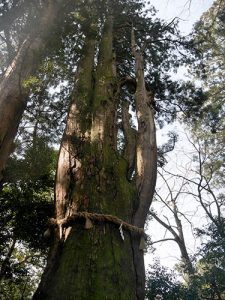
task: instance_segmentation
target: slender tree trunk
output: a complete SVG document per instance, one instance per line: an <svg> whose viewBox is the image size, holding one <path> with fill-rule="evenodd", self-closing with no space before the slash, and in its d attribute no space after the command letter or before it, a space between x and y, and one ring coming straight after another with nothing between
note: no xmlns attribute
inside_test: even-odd
<svg viewBox="0 0 225 300"><path fill-rule="evenodd" d="M195 270L192 262L188 253L184 237L182 224L180 218L178 217L178 213L176 204L175 203L174 214L174 215L178 231L178 235L179 239L175 239L180 249L181 254L181 258L183 262L184 269L184 273L186 276L186 280L189 284L192 281L195 274Z"/></svg>
<svg viewBox="0 0 225 300"><path fill-rule="evenodd" d="M136 157L142 162L144 169L138 170L139 174L137 186L128 176L130 162L127 155L122 156L117 149L116 141L117 131L116 116L119 103L115 57L113 49L113 17L109 14L105 21L101 42L99 48L99 56L96 71L93 70L96 44L94 32L87 34L83 52L83 57L80 61L77 72L76 85L67 121L66 128L60 150L56 180L55 195L56 217L53 223L58 225L54 230L54 241L50 251L47 267L44 273L39 287L35 294L33 299L77 299L144 300L144 276L143 249L140 245L141 237L139 233L144 230L137 230L137 226L143 228L148 209L151 201L148 197L144 198L142 191L147 192L146 185L150 183L153 190L155 183L154 168L148 173L144 166L153 167L146 161L156 159L156 144L149 146L149 133L143 138L147 131L155 129L153 119L146 118L146 127L139 131L139 151ZM136 225L136 234L125 229L125 222ZM93 221L90 215L84 213L97 214L98 220ZM80 212L85 217L74 220L74 216ZM121 228L114 220L121 220ZM141 95L138 94L136 103L141 100ZM150 151L143 152L147 144ZM124 131L130 132L126 123ZM136 147L131 145L133 150L124 152L136 151ZM133 165L135 158L133 153L132 157ZM144 179L145 174L150 177ZM152 191L148 196L152 198ZM109 214L111 219L108 223Z"/></svg>
<svg viewBox="0 0 225 300"><path fill-rule="evenodd" d="M60 1L57 2L53 1L48 1L48 5L43 7L43 14L40 18L39 27L31 34L27 36L18 51L15 57L5 73L0 85L0 182L3 177L3 172L8 158L14 148L13 141L16 135L19 124L26 106L28 96L23 86L24 80L28 79L30 75L34 74L42 58L41 56L48 42L49 34L53 28L60 6Z"/></svg>

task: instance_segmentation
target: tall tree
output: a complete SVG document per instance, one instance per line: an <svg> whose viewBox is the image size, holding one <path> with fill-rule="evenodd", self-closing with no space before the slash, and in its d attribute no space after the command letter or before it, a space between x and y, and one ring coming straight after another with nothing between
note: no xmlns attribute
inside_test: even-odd
<svg viewBox="0 0 225 300"><path fill-rule="evenodd" d="M169 56L170 49L164 36L168 30L174 32L170 26L164 26L159 22L153 23L151 18L139 16L143 5L137 1L90 1L76 10L74 17L79 21L84 37L82 54L76 69L75 86L68 114L66 127L61 144L57 170L55 192L55 219L51 220L53 239L46 269L39 287L33 299L60 299L64 297L76 299L102 299L108 297L112 299L144 299L144 264L143 260L144 240L144 225L154 191L156 179L157 151L154 120L155 108L154 96L157 92L154 83L154 73L162 62L158 50L161 43L164 53L164 59ZM129 103L134 107L137 116L138 130L131 128L129 113ZM152 67L149 84L146 83L144 73L148 60ZM122 121L122 135L125 141L122 145L118 143L118 130Z"/></svg>

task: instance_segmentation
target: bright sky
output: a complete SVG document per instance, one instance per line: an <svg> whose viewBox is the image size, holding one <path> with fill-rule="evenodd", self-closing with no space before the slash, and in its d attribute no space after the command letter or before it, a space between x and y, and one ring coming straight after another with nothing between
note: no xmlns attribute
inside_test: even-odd
<svg viewBox="0 0 225 300"><path fill-rule="evenodd" d="M151 4L158 10L157 16L163 19L167 20L171 20L177 16L180 20L180 29L182 33L187 34L191 31L193 25L199 18L202 14L204 12L211 6L214 1L212 0L150 0Z"/></svg>
<svg viewBox="0 0 225 300"><path fill-rule="evenodd" d="M207 11L212 4L214 0L151 0L151 4L158 10L157 17L169 21L176 17L180 18L180 29L182 33L186 35L190 33L195 22L199 19L203 12ZM152 262L153 257L157 257L160 258L161 264L169 267L173 268L174 264L179 262L178 261L180 254L178 247L175 242L163 242L165 243L156 244L158 250L153 254L146 254L145 257L146 267L148 267L148 264ZM155 240L163 238L165 231L157 222L151 222L149 228L149 232L152 236L154 241ZM183 152L186 148L185 142L185 138L184 134L180 134L180 143L177 143L178 152ZM186 235L188 240L187 243L192 248L193 252L196 245L195 246L190 230L187 226ZM176 152L172 158L170 159L174 161L174 164L181 164L183 158L179 156ZM179 123L177 129L179 132ZM173 172L177 172L174 169ZM158 187L160 184L158 181ZM196 215L196 218L200 217ZM154 209L154 203L153 206Z"/></svg>

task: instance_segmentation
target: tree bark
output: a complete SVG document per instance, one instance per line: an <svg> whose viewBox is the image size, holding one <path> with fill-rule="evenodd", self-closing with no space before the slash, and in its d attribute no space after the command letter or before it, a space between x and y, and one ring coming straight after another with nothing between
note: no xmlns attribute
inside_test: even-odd
<svg viewBox="0 0 225 300"><path fill-rule="evenodd" d="M42 59L42 55L48 42L49 35L53 28L57 16L61 6L59 5L64 1L58 1L56 4L55 1L48 1L48 5L43 8L43 14L40 19L40 23L38 28L32 35L28 35L20 47L15 57L5 73L0 85L0 182L3 178L3 174L6 163L9 156L13 150L13 141L16 135L18 127L27 103L28 95L23 85L24 81L36 71L38 66Z"/></svg>

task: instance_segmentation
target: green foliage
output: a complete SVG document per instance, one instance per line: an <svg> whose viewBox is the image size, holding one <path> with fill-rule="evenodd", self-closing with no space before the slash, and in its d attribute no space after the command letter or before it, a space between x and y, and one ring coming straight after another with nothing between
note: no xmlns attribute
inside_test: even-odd
<svg viewBox="0 0 225 300"><path fill-rule="evenodd" d="M36 137L32 146L24 151L23 157L19 157L15 154L9 161L5 176L5 180L0 197L1 208L0 213L0 275L1 299L29 299L36 286L45 263L46 251L48 247L49 241L45 240L43 234L46 229L47 219L53 215L53 201L54 173L56 161L56 151L50 148L44 139Z"/></svg>
<svg viewBox="0 0 225 300"><path fill-rule="evenodd" d="M17 245L16 249L13 254L8 270L10 269L10 273L3 277L0 282L0 300L15 300L22 299L27 300L31 299L31 297L40 279L41 274L43 270L44 261L43 259L43 255L38 254L33 252L28 248L26 253L24 250L24 246Z"/></svg>
<svg viewBox="0 0 225 300"><path fill-rule="evenodd" d="M49 148L44 140L36 138L35 145L25 151L24 157L20 159L14 155L11 159L6 170L4 186L0 197L2 210L1 228L9 228L11 232L16 235L18 240L26 241L32 248L43 249L44 247L42 237L43 232L46 225L47 217L48 216L52 215L52 204L54 181L54 170L56 162L56 153L54 149Z"/></svg>
<svg viewBox="0 0 225 300"><path fill-rule="evenodd" d="M188 287L179 282L177 278L177 274L160 265L159 260L149 267L151 268L147 272L146 296L146 299L153 300L153 299L172 300L197 300L198 296L196 292L196 282Z"/></svg>
<svg viewBox="0 0 225 300"><path fill-rule="evenodd" d="M201 17L200 21L196 24L194 36L200 56L200 60L196 62L196 75L203 80L204 85L208 93L208 102L204 110L205 113L210 119L209 125L213 131L223 130L224 126L220 113L223 113L224 91L224 82L223 78L225 70L225 61L223 49L224 49L225 25L225 15L224 10L225 6L224 1L217 0L207 12Z"/></svg>
<svg viewBox="0 0 225 300"><path fill-rule="evenodd" d="M198 53L198 57L192 66L192 70L197 80L199 80L202 85L205 92L206 100L200 111L201 118L193 119L193 125L192 129L199 140L203 141L203 144L207 144L207 150L211 160L209 168L216 166L218 167L217 173L218 175L216 179L221 181L223 176L221 176L224 171L224 162L225 160L223 148L224 150L225 109L224 111L225 87L224 79L225 67L224 45L225 31L225 1L216 0L207 12L203 14L199 22L196 23L195 30L193 34L194 43ZM215 147L217 150L215 153Z"/></svg>
<svg viewBox="0 0 225 300"><path fill-rule="evenodd" d="M206 237L206 242L202 244L199 254L200 258L197 265L198 269L199 283L199 288L201 291L202 297L212 297L209 299L223 299L225 295L225 238L224 230L225 228L225 222L224 218L216 219L216 222L208 224L205 228L201 230L197 230L197 234L202 237Z"/></svg>
<svg viewBox="0 0 225 300"><path fill-rule="evenodd" d="M171 272L170 272L164 267L160 266L159 262L157 260L155 263L147 273L147 277L146 294L147 299L157 299L162 299L175 300L179 299L180 287L179 283L177 283L175 274Z"/></svg>
<svg viewBox="0 0 225 300"><path fill-rule="evenodd" d="M35 86L36 86L40 85L41 81L40 79L34 76L30 76L29 78L22 83L23 88L28 89L28 90Z"/></svg>

